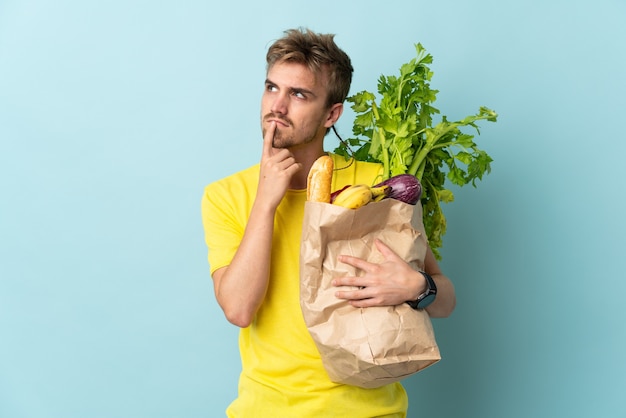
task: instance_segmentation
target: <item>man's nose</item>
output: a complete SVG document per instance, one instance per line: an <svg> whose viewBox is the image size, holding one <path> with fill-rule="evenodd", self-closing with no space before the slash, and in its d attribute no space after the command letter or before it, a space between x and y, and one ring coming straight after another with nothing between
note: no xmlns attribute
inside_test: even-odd
<svg viewBox="0 0 626 418"><path fill-rule="evenodd" d="M276 95L271 107L271 111L274 113L281 114L285 114L287 113L288 103L288 98L286 95L282 94L277 94L279 95Z"/></svg>

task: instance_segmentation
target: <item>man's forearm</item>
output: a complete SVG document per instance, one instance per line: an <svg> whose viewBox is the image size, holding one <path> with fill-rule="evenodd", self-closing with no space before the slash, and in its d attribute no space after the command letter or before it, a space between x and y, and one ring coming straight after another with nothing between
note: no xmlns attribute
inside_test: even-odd
<svg viewBox="0 0 626 418"><path fill-rule="evenodd" d="M450 316L454 310L456 305L456 299L454 287L451 281L443 274L439 273L431 276L435 282L437 289L437 294L435 300L425 309L431 317L435 317L444 318Z"/></svg>
<svg viewBox="0 0 626 418"><path fill-rule="evenodd" d="M249 325L263 301L268 287L274 220L274 209L265 209L256 203L253 208L240 245L230 265L214 273L214 280L216 297L228 320L239 327L245 327Z"/></svg>

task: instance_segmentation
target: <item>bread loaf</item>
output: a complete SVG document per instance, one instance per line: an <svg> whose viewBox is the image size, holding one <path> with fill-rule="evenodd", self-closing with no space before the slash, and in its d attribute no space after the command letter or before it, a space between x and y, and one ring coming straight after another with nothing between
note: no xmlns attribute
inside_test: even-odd
<svg viewBox="0 0 626 418"><path fill-rule="evenodd" d="M331 195L331 191L332 177L334 165L332 158L327 155L323 155L314 162L309 172L307 182L307 200L318 202L330 203Z"/></svg>

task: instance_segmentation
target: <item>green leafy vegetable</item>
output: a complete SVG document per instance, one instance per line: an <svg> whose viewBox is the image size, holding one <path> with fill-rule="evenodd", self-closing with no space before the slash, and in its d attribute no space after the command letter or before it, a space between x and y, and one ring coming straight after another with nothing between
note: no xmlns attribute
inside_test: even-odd
<svg viewBox="0 0 626 418"><path fill-rule="evenodd" d="M446 179L458 186L470 184L476 188L476 180L482 179L483 175L490 172L491 157L474 143L474 136L461 131L461 127L470 127L480 134L477 122L481 120L496 122L498 113L485 107L480 107L478 113L452 123L443 115L441 121L433 127L433 115L441 113L432 105L439 90L430 89L430 82L433 74L428 65L433 62L432 56L426 52L421 44L415 44L417 56L401 66L399 76L381 76L378 81L379 102L376 95L365 90L347 98L356 114L353 126L354 137L340 143L334 152L349 158L353 157L358 160L381 162L384 168L383 180L399 174L412 174L421 182L423 191L421 201L424 211L424 224L430 245L437 258L441 258L439 250L442 246L442 238L446 231L446 220L440 204L455 200L452 191L446 188Z"/></svg>

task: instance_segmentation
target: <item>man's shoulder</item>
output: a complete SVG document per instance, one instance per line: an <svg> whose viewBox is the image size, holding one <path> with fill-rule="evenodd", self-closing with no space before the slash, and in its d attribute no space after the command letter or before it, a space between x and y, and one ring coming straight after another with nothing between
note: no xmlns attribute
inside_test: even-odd
<svg viewBox="0 0 626 418"><path fill-rule="evenodd" d="M378 162L373 162L357 160L356 159L332 153L329 153L333 159L336 169L350 168L354 168L358 169L360 168L374 170L382 169L382 164Z"/></svg>
<svg viewBox="0 0 626 418"><path fill-rule="evenodd" d="M361 182L374 184L382 178L383 166L377 162L371 162L356 160L352 158L345 159L345 157L335 154L330 154L332 155L335 167L335 172L341 182Z"/></svg>
<svg viewBox="0 0 626 418"><path fill-rule="evenodd" d="M202 198L203 213L212 213L214 218L216 213L224 214L230 212L234 213L247 207L254 199L258 185L258 181L259 165L257 165L235 172L208 184L204 188Z"/></svg>
<svg viewBox="0 0 626 418"><path fill-rule="evenodd" d="M259 164L255 164L239 171L230 174L226 176L214 181L210 183L205 187L209 188L228 188L239 185L251 184L256 184L258 181L259 168Z"/></svg>

